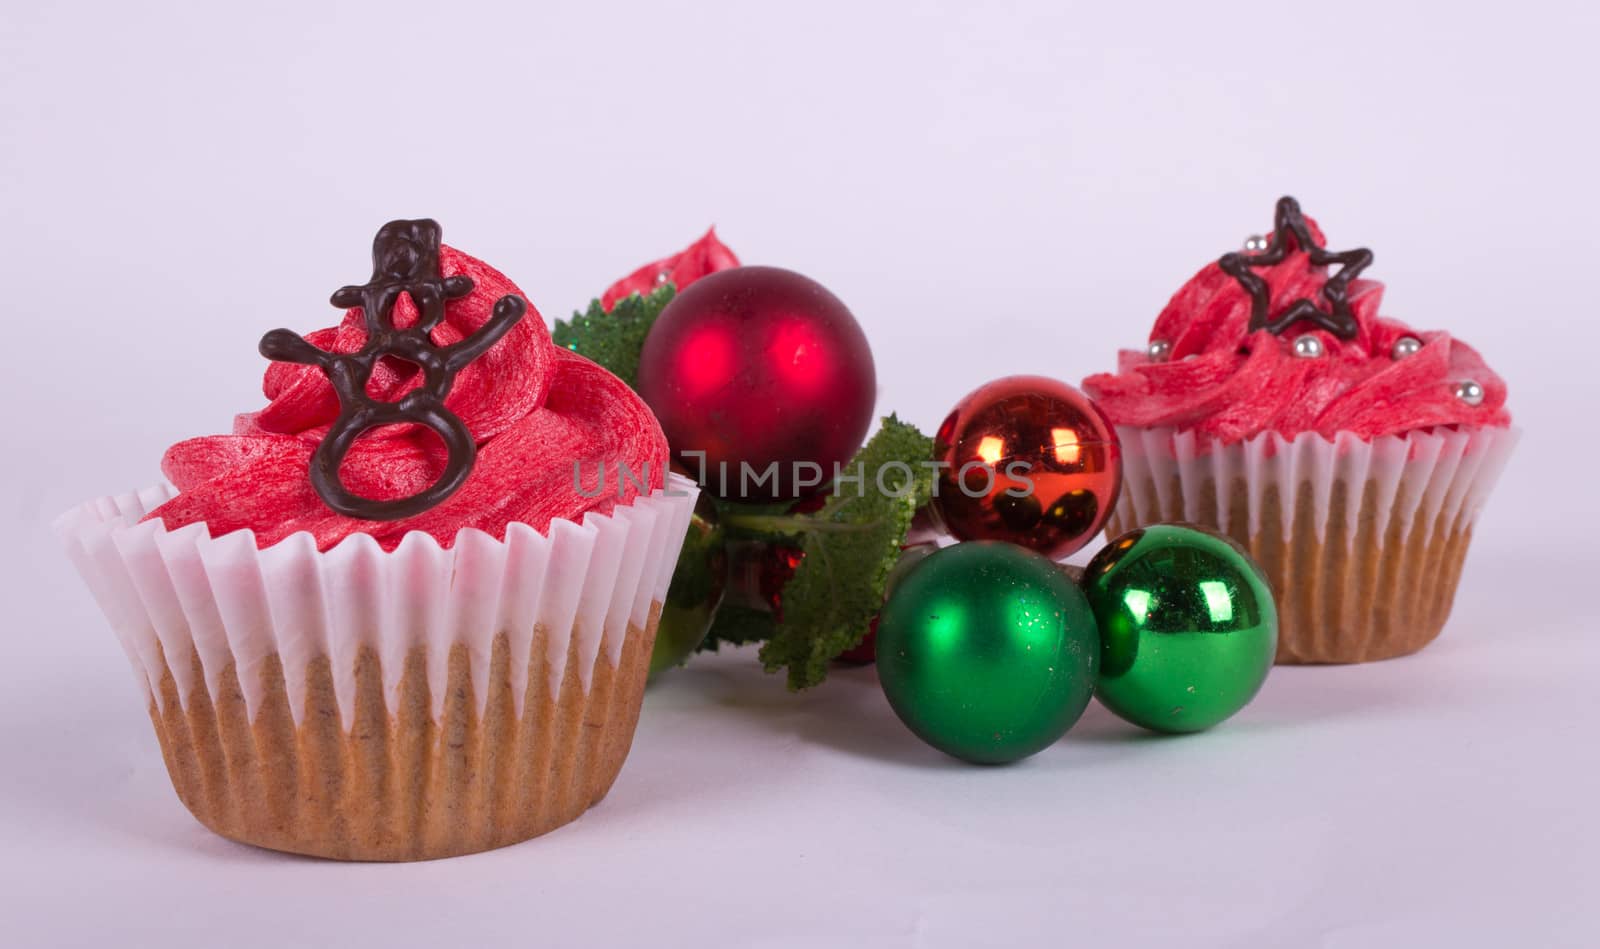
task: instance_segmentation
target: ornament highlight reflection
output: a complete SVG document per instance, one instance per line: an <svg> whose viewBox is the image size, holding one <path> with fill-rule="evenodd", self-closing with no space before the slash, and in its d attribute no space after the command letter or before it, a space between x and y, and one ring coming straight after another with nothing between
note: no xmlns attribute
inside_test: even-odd
<svg viewBox="0 0 1600 949"><path fill-rule="evenodd" d="M1199 731L1223 722L1245 706L1258 692L1272 666L1276 651L1278 628L1276 605L1264 574L1244 550L1227 537L1197 527L1168 524L1134 530L1112 542L1092 559L1081 582L1101 632L1100 677L1095 694L1108 709L1126 720L1152 730L1177 733Z"/></svg>
<svg viewBox="0 0 1600 949"><path fill-rule="evenodd" d="M1117 501L1121 482L1121 453L1113 427L1088 397L1065 382L1038 376L1012 376L990 382L964 397L941 425L935 437L935 458L940 467L934 509L945 530L959 540L1004 540L1025 546L1052 558L1061 558L1082 547L1097 534Z"/></svg>
<svg viewBox="0 0 1600 949"><path fill-rule="evenodd" d="M877 632L877 660L882 687L897 715L924 741L953 756L977 763L1006 763L1026 757L1054 743L1078 720L1091 697L1100 650L1094 618L1082 591L1050 560L1016 545L979 541L941 548L914 565L898 582L880 616Z"/></svg>

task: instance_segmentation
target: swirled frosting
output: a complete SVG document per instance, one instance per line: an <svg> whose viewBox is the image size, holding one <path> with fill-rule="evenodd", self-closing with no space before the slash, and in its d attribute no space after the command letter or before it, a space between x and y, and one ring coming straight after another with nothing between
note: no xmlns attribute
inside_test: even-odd
<svg viewBox="0 0 1600 949"><path fill-rule="evenodd" d="M1290 437L1310 430L1328 437L1345 430L1365 439L1443 426L1507 426L1506 386L1474 349L1443 331L1419 331L1379 314L1383 285L1370 279L1351 282L1347 297L1358 327L1353 338L1345 340L1307 321L1297 322L1276 335L1265 329L1251 331L1252 299L1239 281L1214 262L1204 267L1176 293L1158 317L1150 336L1152 349L1120 352L1118 372L1089 376L1083 386L1116 425L1175 428L1229 443L1271 431ZM1281 263L1252 268L1268 284L1269 311L1276 315L1303 298L1326 308L1321 292L1330 275L1326 267L1313 266L1304 248L1292 246ZM1326 246L1321 230L1308 217L1309 233L1318 247ZM1422 344L1408 355L1395 345L1408 336ZM1481 388L1481 399L1470 393L1470 382Z"/></svg>
<svg viewBox="0 0 1600 949"><path fill-rule="evenodd" d="M543 533L553 519L578 519L588 511L606 513L614 507L664 483L668 444L653 414L631 389L599 366L554 345L540 316L530 305L528 314L488 351L459 372L444 406L464 420L478 447L474 468L463 487L434 508L402 520L373 521L348 518L329 509L313 488L308 473L313 452L339 413L339 400L323 373L315 367L276 362L268 366L263 384L268 406L236 418L233 433L179 441L165 453L161 469L180 493L149 514L172 529L201 521L213 536L249 528L262 548L299 531L309 531L321 551L356 533L366 533L391 550L408 531L424 531L447 547L461 528L475 528L502 538L507 524L520 521ZM373 429L355 443L341 470L342 480L355 494L378 499L408 497L432 484L445 465L445 447L434 433L413 424ZM442 276L465 275L474 281L470 294L447 303L445 319L431 334L441 347L465 338L490 318L495 302L506 293L526 297L507 277L473 257L444 245L439 258ZM366 392L377 399L396 400L421 382L415 365L387 358L375 368ZM350 309L339 325L305 334L310 344L335 352L356 352L367 337L360 309ZM414 326L418 313L412 298L402 294L393 312L396 327Z"/></svg>
<svg viewBox="0 0 1600 949"><path fill-rule="evenodd" d="M696 280L720 270L741 266L735 253L717 238L712 227L699 239L680 252L646 264L610 286L601 297L603 310L611 311L616 302L634 293L649 295L659 284L671 282L680 293Z"/></svg>

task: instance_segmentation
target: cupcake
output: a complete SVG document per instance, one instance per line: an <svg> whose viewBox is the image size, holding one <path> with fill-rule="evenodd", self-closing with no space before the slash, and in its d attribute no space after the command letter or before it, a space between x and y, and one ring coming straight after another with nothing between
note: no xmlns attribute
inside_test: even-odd
<svg viewBox="0 0 1600 949"><path fill-rule="evenodd" d="M1112 534L1161 521L1188 521L1221 530L1245 546L1267 572L1280 602L1279 663L1352 663L1410 654L1436 638L1448 617L1475 521L1517 439L1506 406L1506 386L1475 350L1442 331L1419 331L1379 314L1382 285L1359 277L1373 260L1370 250L1331 251L1315 223L1287 196L1277 205L1273 232L1203 268L1176 293L1157 319L1146 349L1120 353L1118 373L1090 376L1083 384L1116 425L1123 451L1125 489L1107 528Z"/></svg>
<svg viewBox="0 0 1600 949"><path fill-rule="evenodd" d="M305 335L277 329L264 337L266 407L235 419L232 432L172 445L161 462L167 485L92 501L62 516L58 531L133 662L176 794L203 825L226 837L258 846L338 859L416 860L468 853L518 842L570 822L603 797L617 776L632 740L661 606L695 498L693 483L667 474L666 440L647 406L613 375L553 344L543 321L513 283L480 261L440 243L439 225L427 220L385 224L373 245L373 278L332 296L346 312L340 324Z"/></svg>

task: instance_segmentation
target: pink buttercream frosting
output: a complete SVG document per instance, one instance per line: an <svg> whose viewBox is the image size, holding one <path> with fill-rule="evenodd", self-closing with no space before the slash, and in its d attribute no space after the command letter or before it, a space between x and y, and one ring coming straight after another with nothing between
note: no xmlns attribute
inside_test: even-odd
<svg viewBox="0 0 1600 949"><path fill-rule="evenodd" d="M1271 431L1290 437L1310 430L1328 437L1350 431L1365 439L1443 426L1509 426L1505 383L1473 348L1442 331L1419 331L1379 313L1383 285L1370 279L1351 282L1347 298L1359 329L1348 341L1310 322L1299 322L1276 335L1264 329L1250 331L1251 296L1215 262L1206 265L1174 295L1157 319L1149 340L1167 342L1167 354L1157 360L1146 350L1122 350L1117 372L1089 376L1083 386L1117 425L1175 428L1230 443ZM1330 275L1287 235L1292 251L1278 264L1252 268L1269 285L1269 312L1276 315L1301 298L1329 307L1320 291ZM1320 356L1296 355L1294 341L1309 333L1322 343ZM1458 395L1458 386L1471 382L1481 387L1482 399L1475 405ZM1395 344L1408 336L1422 342L1417 352L1397 358ZM1306 221L1318 247L1326 242L1314 221Z"/></svg>
<svg viewBox="0 0 1600 949"><path fill-rule="evenodd" d="M524 523L543 533L554 519L579 520L586 512L606 513L665 483L668 444L652 412L626 384L590 361L555 346L540 315L530 303L525 317L488 351L461 371L444 405L466 423L477 445L476 462L465 485L437 506L418 515L394 521L359 520L331 511L314 489L308 475L312 455L340 411L338 396L319 368L276 361L265 370L266 407L235 419L234 433L193 438L171 446L161 468L180 493L148 515L171 529L202 522L213 536L249 528L261 548L305 530L324 551L354 533L371 534L384 549L393 549L409 531L426 531L446 547L464 527L501 537L510 522ZM410 424L375 429L357 440L342 469L342 480L359 495L379 499L412 496L434 482L445 461L445 447L431 431ZM501 273L477 259L444 245L440 257L442 276L470 276L473 291L446 304L444 320L430 335L442 347L468 337L489 319L496 300L507 294L527 297ZM380 362L367 388L371 396L394 401L421 383L420 370L409 362ZM361 309L351 309L338 325L308 333L307 341L334 352L355 352L367 336ZM403 294L395 306L394 325L408 328L419 318L415 302Z"/></svg>

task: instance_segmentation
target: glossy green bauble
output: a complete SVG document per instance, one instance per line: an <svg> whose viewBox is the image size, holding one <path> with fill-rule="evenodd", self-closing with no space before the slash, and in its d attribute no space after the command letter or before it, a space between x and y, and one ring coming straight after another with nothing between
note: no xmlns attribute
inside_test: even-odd
<svg viewBox="0 0 1600 949"><path fill-rule="evenodd" d="M686 661L704 639L711 626L724 595L728 573L728 559L724 533L709 495L701 494L697 502L662 609L648 675L653 679L663 671Z"/></svg>
<svg viewBox="0 0 1600 949"><path fill-rule="evenodd" d="M1131 531L1108 544L1089 564L1081 581L1097 619L1101 637L1100 679L1095 693L1104 705L1123 719L1155 731L1181 733L1208 729L1238 712L1257 694L1273 664L1278 636L1277 609L1266 577L1247 553L1232 540L1204 529L1181 525L1157 525Z"/></svg>
<svg viewBox="0 0 1600 949"><path fill-rule="evenodd" d="M974 540L937 550L910 569L899 581L879 618L876 649L880 681L894 711L919 737L948 754L977 763L1006 763L1032 755L1058 740L1079 719L1092 694L1100 649L1094 619L1082 592L1048 558L1010 543Z"/></svg>

